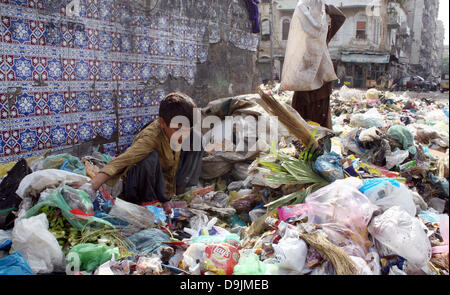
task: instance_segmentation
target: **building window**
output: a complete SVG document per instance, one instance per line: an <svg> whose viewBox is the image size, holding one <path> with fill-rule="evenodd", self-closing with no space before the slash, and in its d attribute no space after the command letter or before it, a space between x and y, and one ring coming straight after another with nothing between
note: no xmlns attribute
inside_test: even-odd
<svg viewBox="0 0 450 295"><path fill-rule="evenodd" d="M261 23L261 29L262 41L266 41L270 40L270 23L268 19L263 19Z"/></svg>
<svg viewBox="0 0 450 295"><path fill-rule="evenodd" d="M367 39L366 32L366 22L364 21L357 21L357 23L356 38L359 39L363 40Z"/></svg>
<svg viewBox="0 0 450 295"><path fill-rule="evenodd" d="M288 40L289 33L290 27L290 20L288 19L284 19L282 22L282 40L284 41Z"/></svg>

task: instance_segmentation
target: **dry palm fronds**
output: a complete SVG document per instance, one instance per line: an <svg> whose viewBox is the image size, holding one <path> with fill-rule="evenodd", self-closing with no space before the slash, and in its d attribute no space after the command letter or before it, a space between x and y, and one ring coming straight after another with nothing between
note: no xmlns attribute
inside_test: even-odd
<svg viewBox="0 0 450 295"><path fill-rule="evenodd" d="M333 244L323 235L318 233L314 234L301 233L300 237L308 243L311 247L315 249L328 258L328 259L333 265L337 275L356 275L358 272L358 268L346 252L342 249L338 247Z"/></svg>
<svg viewBox="0 0 450 295"><path fill-rule="evenodd" d="M273 115L278 117L278 119L287 129L293 136L297 138L306 146L309 144L312 137L312 132L289 111L278 102L270 93L264 91L261 85L258 89L259 94L266 105L267 111ZM313 137L312 141L313 148L318 148L319 146L316 140Z"/></svg>

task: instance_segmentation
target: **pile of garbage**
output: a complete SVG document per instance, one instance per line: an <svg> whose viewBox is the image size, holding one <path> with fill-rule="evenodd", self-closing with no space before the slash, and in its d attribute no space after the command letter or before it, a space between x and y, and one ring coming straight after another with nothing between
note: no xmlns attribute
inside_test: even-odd
<svg viewBox="0 0 450 295"><path fill-rule="evenodd" d="M204 155L200 183L170 201L170 211L165 211L159 202L135 205L121 199L122 188L120 183L114 187L104 186L97 192L93 192L88 182L112 157L96 152L81 159L69 154L47 155L0 166L0 274L16 274L141 275L259 275L449 275L448 223L449 123L448 105L430 100L414 100L407 93L400 95L375 90L363 91L343 87L332 94L333 130L324 129L313 122L306 122L290 107L292 92L278 92L277 85L273 90L277 99L313 132L322 149L315 150L303 145L280 124L276 145L259 145L257 150L250 151L248 141L244 141L245 150L237 152L222 147L237 145L220 138L222 132L211 132L205 135L217 144ZM224 120L228 116L269 116L258 94L252 94L213 101L203 109L203 115L215 115ZM87 183L79 189L69 187L72 182Z"/></svg>

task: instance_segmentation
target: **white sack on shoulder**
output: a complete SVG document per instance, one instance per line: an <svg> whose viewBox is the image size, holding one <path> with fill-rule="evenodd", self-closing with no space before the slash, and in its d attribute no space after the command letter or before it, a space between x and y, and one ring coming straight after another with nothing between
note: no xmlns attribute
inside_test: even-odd
<svg viewBox="0 0 450 295"><path fill-rule="evenodd" d="M282 75L281 90L302 91L318 90L324 83L334 81L338 79L328 50L327 40L328 28L328 24L323 0L300 0L297 5L291 23Z"/></svg>

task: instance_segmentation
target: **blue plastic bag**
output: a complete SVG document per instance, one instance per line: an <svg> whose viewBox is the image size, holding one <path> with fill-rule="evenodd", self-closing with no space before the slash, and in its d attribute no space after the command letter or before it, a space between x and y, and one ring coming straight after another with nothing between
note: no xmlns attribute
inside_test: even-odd
<svg viewBox="0 0 450 295"><path fill-rule="evenodd" d="M330 153L330 154L319 156L315 162L314 167L314 171L328 181L333 182L339 179L343 179L345 178L342 165L340 162L341 158L338 154L334 153Z"/></svg>
<svg viewBox="0 0 450 295"><path fill-rule="evenodd" d="M0 258L0 275L34 275L34 274L27 261L22 255L20 252L16 252L12 254L3 258Z"/></svg>
<svg viewBox="0 0 450 295"><path fill-rule="evenodd" d="M12 242L11 239L12 235L12 231L6 231L0 230L0 251L9 251L11 247Z"/></svg>
<svg viewBox="0 0 450 295"><path fill-rule="evenodd" d="M170 242L170 236L164 232L158 229L153 228L151 229L143 230L129 237L129 239L135 246L137 252L141 255L146 255L150 253L156 253L157 249L162 246L164 242Z"/></svg>
<svg viewBox="0 0 450 295"><path fill-rule="evenodd" d="M165 213L163 208L158 207L154 206L148 206L150 205L146 206L145 206L148 210L154 213L156 217L154 223L157 224L158 224L158 220L161 220L162 222L166 222L167 218L166 214Z"/></svg>
<svg viewBox="0 0 450 295"><path fill-rule="evenodd" d="M8 240L2 243L0 243L0 251L9 251L11 247L12 241L10 240Z"/></svg>

